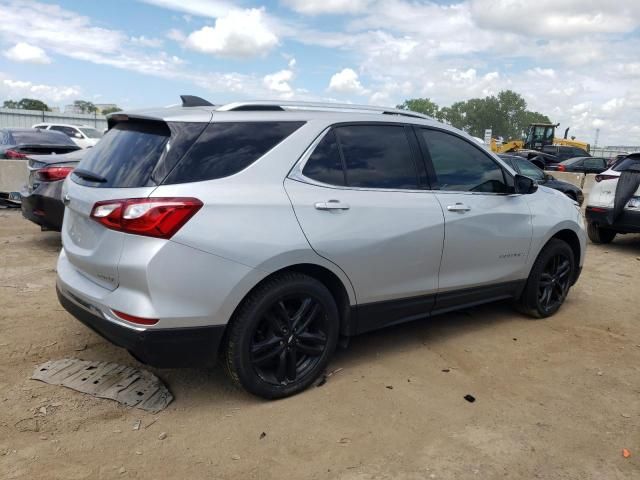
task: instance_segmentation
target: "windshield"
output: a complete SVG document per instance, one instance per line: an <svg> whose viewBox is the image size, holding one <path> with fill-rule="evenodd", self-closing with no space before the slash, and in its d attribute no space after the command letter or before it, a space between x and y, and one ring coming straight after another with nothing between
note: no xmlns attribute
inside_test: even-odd
<svg viewBox="0 0 640 480"><path fill-rule="evenodd" d="M15 131L11 132L12 137L17 145L23 144L30 145L71 145L75 146L75 144L70 138L63 134L58 132L42 131L44 130L32 129L34 130Z"/></svg>
<svg viewBox="0 0 640 480"><path fill-rule="evenodd" d="M517 168L521 174L530 178L537 181L544 180L545 176L543 171L537 167L528 160L521 158L514 158Z"/></svg>
<svg viewBox="0 0 640 480"><path fill-rule="evenodd" d="M98 139L102 138L103 134L103 133L93 128L82 127L78 129L87 137L93 139Z"/></svg>

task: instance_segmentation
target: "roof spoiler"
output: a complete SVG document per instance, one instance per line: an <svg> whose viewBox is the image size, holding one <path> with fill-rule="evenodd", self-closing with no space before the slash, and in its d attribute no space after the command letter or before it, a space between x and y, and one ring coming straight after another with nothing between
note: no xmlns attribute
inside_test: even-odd
<svg viewBox="0 0 640 480"><path fill-rule="evenodd" d="M182 107L210 107L214 105L208 101L200 97L191 95L181 95L180 97L182 101Z"/></svg>

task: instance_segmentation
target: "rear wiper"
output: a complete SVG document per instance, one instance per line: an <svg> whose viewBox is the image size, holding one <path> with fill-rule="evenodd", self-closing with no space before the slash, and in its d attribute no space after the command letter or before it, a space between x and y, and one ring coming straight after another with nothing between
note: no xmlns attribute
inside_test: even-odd
<svg viewBox="0 0 640 480"><path fill-rule="evenodd" d="M81 169L76 169L72 172L78 176L85 180L93 182L104 183L108 181L106 178L94 173L87 170Z"/></svg>

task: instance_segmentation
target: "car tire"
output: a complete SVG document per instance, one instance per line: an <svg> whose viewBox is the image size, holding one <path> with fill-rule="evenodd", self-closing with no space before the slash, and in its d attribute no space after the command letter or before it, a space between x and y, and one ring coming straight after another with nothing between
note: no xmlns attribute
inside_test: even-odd
<svg viewBox="0 0 640 480"><path fill-rule="evenodd" d="M607 244L612 242L616 235L616 233L614 230L606 229L600 227L593 223L588 222L587 227L587 232L588 236L592 243L597 244Z"/></svg>
<svg viewBox="0 0 640 480"><path fill-rule="evenodd" d="M562 305L575 278L576 262L572 248L565 242L558 239L551 239L540 252L532 268L523 292L516 305L520 311L536 318L546 318L556 313Z"/></svg>
<svg viewBox="0 0 640 480"><path fill-rule="evenodd" d="M284 398L303 391L317 380L325 369L336 347L339 334L339 315L335 300L328 289L319 281L309 276L293 272L286 272L269 279L252 291L242 303L229 325L224 360L229 375L234 382L252 394L268 399Z"/></svg>

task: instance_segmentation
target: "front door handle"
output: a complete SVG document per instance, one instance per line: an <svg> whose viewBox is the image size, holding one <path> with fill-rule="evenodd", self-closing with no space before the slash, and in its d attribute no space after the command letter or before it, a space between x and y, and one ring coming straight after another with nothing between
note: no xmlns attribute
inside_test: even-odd
<svg viewBox="0 0 640 480"><path fill-rule="evenodd" d="M471 207L468 206L462 203L457 202L455 205L451 205L447 206L447 210L450 211L455 212L459 212L463 213L471 210Z"/></svg>
<svg viewBox="0 0 640 480"><path fill-rule="evenodd" d="M319 202L315 203L314 207L319 210L347 210L351 207L349 205L338 200L330 200L326 202Z"/></svg>

